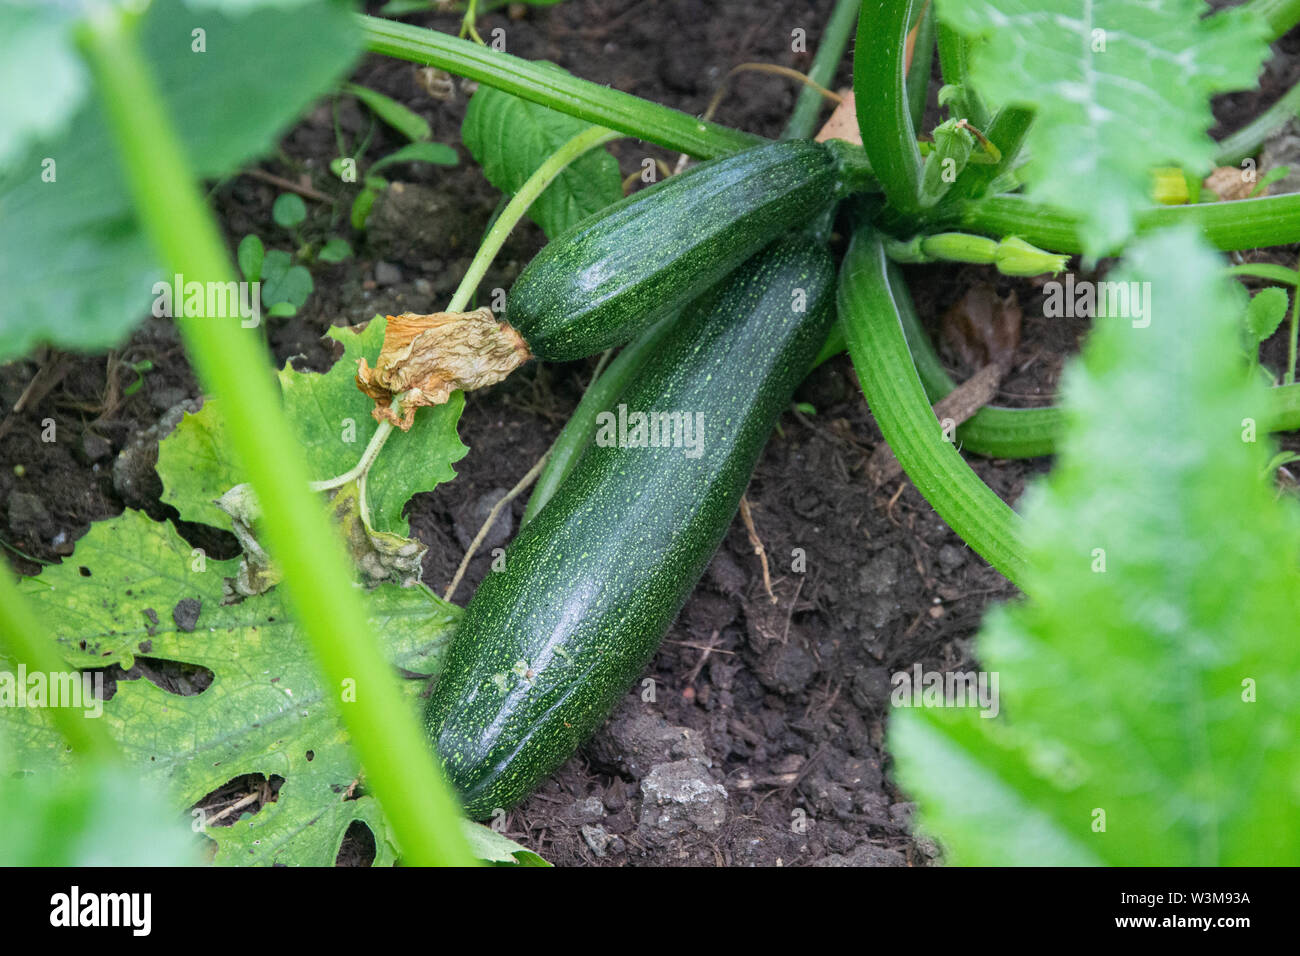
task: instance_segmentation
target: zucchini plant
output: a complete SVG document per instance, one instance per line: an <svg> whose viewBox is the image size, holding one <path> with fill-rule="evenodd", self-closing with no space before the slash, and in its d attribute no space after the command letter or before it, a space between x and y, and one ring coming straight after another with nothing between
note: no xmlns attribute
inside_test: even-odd
<svg viewBox="0 0 1300 956"><path fill-rule="evenodd" d="M134 514L100 524L78 546L74 560L16 585L0 577L0 651L7 666L91 672L157 651L213 674L213 690L168 705L146 687L119 688L104 727L58 713L5 710L0 757L34 781L69 792L133 768L166 794L181 821L230 772L286 777L280 796L237 831L203 827L217 863L329 863L355 823L376 836L376 863L536 863L520 846L459 817L484 819L510 807L556 770L641 674L737 513L751 471L796 388L814 365L846 350L883 438L936 513L984 560L1025 592L1020 604L992 612L979 640L981 663L1003 673L1007 715L963 721L942 708L896 714L889 737L900 784L921 802L922 821L959 863L1263 863L1293 860L1300 829L1264 795L1295 790L1299 715L1291 622L1299 591L1295 502L1272 494L1269 432L1300 428L1299 313L1292 301L1286 368L1261 363L1259 344L1285 324L1297 272L1279 266L1235 263L1218 255L1300 241L1300 195L1259 195L1230 201L1152 184L1198 184L1218 159L1254 176L1254 152L1296 110L1294 91L1261 118L1218 145L1210 137L1210 96L1255 85L1269 42L1300 21L1300 4L1262 0L1209 14L1200 0L1151 5L1102 0L1060 11L1051 0L838 0L780 141L767 140L532 62L482 42L474 2L466 5L461 37L351 12L343 2L249 2L245 18L216 13L196 44L218 36L283 78L275 102L248 104L248 116L219 130L192 118L214 115L241 64L205 61L196 71L169 39L183 26L172 6L0 10L0 21L44 52L50 109L16 111L0 137L0 210L23 226L0 236L0 277L15 291L0 311L0 360L42 343L83 348L111 345L128 332L158 271L232 282L231 256L196 185L265 152L275 132L313 99L343 88L416 142L373 166L360 194L346 197L358 231L385 181L372 175L381 163L455 161L430 129L395 100L356 84L339 87L361 48L476 82L461 138L490 181L506 196L444 311L376 317L360 332L330 332L345 358L324 374L284 369L273 378L264 343L209 307L176 319L209 401L161 443L158 472L181 519L234 530L242 554L209 561L169 528ZM1078 254L1086 267L1121 256L1123 282L1150 283L1153 298L1140 316L1092 311L1101 327L1070 371L1061 408L982 407L952 433L933 407L957 388L913 310L901 263L966 262L1016 277L1055 276ZM520 533L463 611L419 582L424 544L413 536L403 505L454 475L464 391L498 382L525 361L570 361L630 344L602 370L544 463ZM615 404L667 411L683 439L698 421L708 430L698 448L594 440L600 416ZM1028 495L1023 517L981 480L962 454L1023 458L1061 453L1051 477ZM695 159L695 166L627 196L614 158L602 147L631 136ZM531 216L549 238L500 302L478 286L516 224ZM856 28L852 101L839 103L840 138L813 139L823 98ZM140 611L189 602L212 642L201 651ZM64 282L30 283L70 248L88 265ZM356 164L368 141L347 150L340 133L336 172ZM182 759L186 747L219 756L210 766ZM1264 748L1250 761L1239 744L1253 731ZM1273 284L1251 301L1241 280ZM931 91L939 119L920 129ZM200 585L180 570L211 563Z"/></svg>

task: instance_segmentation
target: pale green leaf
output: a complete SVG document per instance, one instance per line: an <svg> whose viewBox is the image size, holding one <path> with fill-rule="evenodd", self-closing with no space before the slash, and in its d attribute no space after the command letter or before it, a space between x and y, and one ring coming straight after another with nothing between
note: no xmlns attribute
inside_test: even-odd
<svg viewBox="0 0 1300 956"><path fill-rule="evenodd" d="M1000 678L1000 717L985 720L972 709L895 710L890 743L902 784L920 803L923 821L961 863L1180 865L1291 864L1300 858L1300 660L1300 511L1264 481L1272 447L1258 428L1263 386L1240 354L1238 314L1218 260L1189 232L1145 239L1108 281L1144 282L1150 318L1105 317L1064 379L1065 427L1055 468L1023 501L1029 562L1024 601L990 614L980 632L976 653L984 669Z"/></svg>
<svg viewBox="0 0 1300 956"><path fill-rule="evenodd" d="M971 77L980 94L1002 105L1024 105L1037 111L1026 142L1031 161L1022 171L1034 198L1081 215L1084 250L1092 256L1111 252L1133 233L1135 209L1150 204L1151 173L1154 166L1177 165L1200 177L1211 170L1216 146L1207 133L1213 121L1209 101L1213 93L1253 87L1268 49L1264 22L1246 10L1230 10L1207 18L1208 6L1201 0L1162 0L1158 4L1121 0L940 0L937 11L944 22L975 40L971 53Z"/></svg>

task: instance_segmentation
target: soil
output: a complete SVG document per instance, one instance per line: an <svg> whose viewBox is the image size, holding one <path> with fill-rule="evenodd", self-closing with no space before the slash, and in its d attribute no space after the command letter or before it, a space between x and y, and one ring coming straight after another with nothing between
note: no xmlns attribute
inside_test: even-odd
<svg viewBox="0 0 1300 956"><path fill-rule="evenodd" d="M746 528L738 519L646 675L595 738L503 823L505 832L558 865L930 865L941 852L911 829L911 805L892 783L884 739L891 674L919 664L928 669L972 669L972 638L988 603L1014 597L1014 589L950 531L905 478L871 490L865 464L881 439L845 357L817 369L796 396L816 411L786 414L760 461L746 497L770 566L772 599ZM152 449L163 415L200 394L172 325L148 318L124 346L108 355L41 354L0 368L0 540L13 567L25 574L68 556L91 523L136 506L159 520L176 518L149 467L126 476L114 460L128 447ZM379 313L434 310L448 301L499 199L457 137L470 87L458 80L450 102L431 99L410 64L369 56L352 78L400 100L430 121L437 141L455 144L463 159L458 167L405 166L389 170L404 186L383 198L365 235L351 231L347 216L355 188L338 183L326 169L337 148L329 103L306 115L259 170L338 197L335 203L312 202L303 238L343 235L358 255L338 265L314 264L315 292L296 318L270 320L267 338L277 361L322 370L333 358L319 337L329 324L353 324ZM593 80L699 114L731 66L757 60L807 70L812 56L791 51L791 30L803 27L813 51L832 1L572 0L511 19L504 10L481 18L480 33L503 28L510 53L550 60ZM591 379L595 360L557 365L530 364L498 386L470 394L459 432L471 449L455 481L411 500L412 529L429 547L423 580L441 593L490 506L544 454ZM997 403L1028 406L1051 401L1064 359L1077 348L1082 324L1042 317L1042 292L1031 282L994 278L1000 295L1015 291L1025 317L1014 362ZM249 232L285 249L293 243L270 219L279 186L244 173L217 187L214 200L231 246ZM752 72L734 79L715 119L768 136L778 134L795 99L792 83ZM1240 126L1294 83L1300 70L1295 33L1281 40L1260 92L1225 97L1215 106L1221 134ZM933 266L907 270L918 309L930 329L987 270ZM1009 502L1050 462L971 460L976 472ZM505 288L544 240L528 223L515 232L481 289ZM610 146L627 175L649 154L675 163L676 155L625 139ZM339 122L349 142L366 135L369 117L346 97L339 104ZM366 864L374 841L363 831L346 843L339 862ZM182 528L216 554L233 554L233 539L195 526ZM467 601L492 560L486 548L473 561L456 597ZM366 156L370 162L403 144L396 134L378 125ZM456 17L428 14L408 21L455 33ZM513 532L524 505L519 498L499 536ZM850 82L847 58L837 84ZM952 366L959 381L973 370Z"/></svg>

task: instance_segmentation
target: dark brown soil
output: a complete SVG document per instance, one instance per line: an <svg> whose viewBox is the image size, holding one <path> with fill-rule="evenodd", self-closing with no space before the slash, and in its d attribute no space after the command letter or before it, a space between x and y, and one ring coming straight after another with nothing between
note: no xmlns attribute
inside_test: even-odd
<svg viewBox="0 0 1300 956"><path fill-rule="evenodd" d="M971 641L987 603L1013 596L1013 588L952 534L905 479L869 491L865 463L881 439L843 356L816 371L797 396L817 412L784 416L756 471L747 499L771 565L773 604L744 526L738 520L649 670L654 693L635 687L605 729L503 824L506 833L561 865L927 865L938 851L910 830L911 806L891 783L883 743L890 674L920 662L929 670L971 667ZM156 518L171 517L150 474L113 482L114 457L132 442L147 441L163 413L199 393L173 327L150 318L123 348L107 356L41 355L0 368L0 538L14 567L25 574L68 555L90 524L138 506ZM359 253L353 261L313 267L316 290L298 317L271 321L268 338L276 359L322 369L332 359L319 337L327 325L362 322L378 312L431 311L448 301L499 198L465 151L456 169L410 166L389 171L407 185L400 200L378 211L368 236L352 232L347 215L355 187L341 185L325 169L337 150L328 102L304 118L260 169L338 197L337 203L311 202L304 238L344 235ZM807 70L811 55L790 52L791 30L803 26L813 51L831 1L572 0L511 21L504 12L483 18L481 32L503 27L510 53L551 60L585 77L699 114L728 69L741 62L762 60ZM470 394L460 431L471 450L457 480L411 502L412 528L429 546L424 581L442 592L490 502L516 483L548 447L583 392L594 362L528 366L497 387ZM1064 358L1076 349L1081 326L1042 318L1041 295L1031 284L1003 279L998 291L1016 290L1025 316L1021 343L999 404L1032 405L1051 401ZM430 120L437 140L455 144L468 93L460 82L453 102L437 102L421 89L411 64L370 56L353 78L399 99ZM279 187L242 174L217 188L216 205L231 245L251 231L283 249L293 245L269 214ZM738 76L716 119L765 135L777 135L795 99L792 84L775 76ZM907 273L922 317L931 328L974 281L995 278L976 268L916 267ZM672 772L726 788L709 816L675 806L643 812L644 780ZM1264 92L1225 99L1218 113L1225 130L1237 127L1295 79L1296 57L1284 56L1266 74ZM1011 503L1049 463L972 461L977 473ZM543 241L529 224L518 231L481 288L505 287ZM628 174L648 155L677 158L632 140L610 147ZM365 135L369 117L345 98L338 119L349 141ZM485 552L474 560L457 599L467 601L491 560ZM367 155L371 161L402 144L380 125ZM430 15L411 21L455 33L456 18ZM134 394L131 365L147 358L153 365ZM348 844L346 860L369 859L364 846ZM806 553L806 570L794 570L796 548ZM231 542L207 533L216 554Z"/></svg>

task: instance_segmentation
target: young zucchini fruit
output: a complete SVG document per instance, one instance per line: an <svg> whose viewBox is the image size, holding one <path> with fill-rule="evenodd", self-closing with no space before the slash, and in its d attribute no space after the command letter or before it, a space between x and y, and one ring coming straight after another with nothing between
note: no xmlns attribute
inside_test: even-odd
<svg viewBox="0 0 1300 956"><path fill-rule="evenodd" d="M600 723L644 668L726 533L765 441L827 336L832 317L835 273L829 252L820 243L800 238L780 241L747 262L685 310L657 353L632 377L620 398L618 422L598 421L597 437L549 503L521 530L506 552L504 569L489 574L467 608L426 711L426 722L446 771L471 817L482 818L514 804L565 760Z"/></svg>
<svg viewBox="0 0 1300 956"><path fill-rule="evenodd" d="M831 149L806 139L766 144L702 164L630 196L584 220L544 247L522 272L510 290L505 319L518 332L534 356L551 362L586 357L629 340L657 319L685 305L772 241L812 221L841 194L839 166Z"/></svg>

